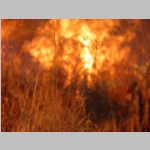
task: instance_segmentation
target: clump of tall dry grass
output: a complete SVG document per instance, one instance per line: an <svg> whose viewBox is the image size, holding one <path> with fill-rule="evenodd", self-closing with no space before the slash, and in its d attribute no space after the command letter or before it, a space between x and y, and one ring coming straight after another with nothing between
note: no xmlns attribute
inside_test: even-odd
<svg viewBox="0 0 150 150"><path fill-rule="evenodd" d="M84 99L81 95L77 94L78 90L77 85L72 85L66 84L66 80L68 76L65 69L64 69L55 63L50 70L41 69L43 68L37 63L33 62L29 62L28 69L24 63L23 65L23 58L17 56L17 59L14 55L8 60L6 60L6 56L2 54L2 117L2 131L85 131L85 124L87 117L84 110ZM74 77L70 80L76 80L77 83L77 77Z"/></svg>
<svg viewBox="0 0 150 150"><path fill-rule="evenodd" d="M122 73L121 79L118 78L119 72L113 77L109 79L103 75L103 83L96 78L93 78L93 88L85 87L82 86L83 80L80 84L67 85L65 84L67 75L63 69L56 66L57 70L57 76L54 75L54 68L49 71L42 69L35 70L34 74L21 76L15 70L22 70L15 65L12 69L12 64L4 61L2 61L2 131L46 131L116 131L149 131L149 121L150 117L149 113L150 87L149 78L146 74L147 65L139 67L133 65L133 74L127 75ZM76 82L79 79L74 77ZM88 107L91 109L87 112ZM105 75L109 77L109 74Z"/></svg>

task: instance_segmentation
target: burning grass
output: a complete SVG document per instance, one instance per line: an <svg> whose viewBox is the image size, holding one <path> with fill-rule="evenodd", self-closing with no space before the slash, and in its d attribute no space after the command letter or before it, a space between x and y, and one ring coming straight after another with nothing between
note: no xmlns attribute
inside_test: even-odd
<svg viewBox="0 0 150 150"><path fill-rule="evenodd" d="M150 131L150 64L149 60L145 64L139 65L132 61L128 62L128 57L130 50L129 46L121 47L120 49L120 42L127 38L119 36L118 40L113 37L116 44L111 50L104 45L102 47L102 43L99 39L99 33L95 29L90 30L86 28L91 25L90 21L85 25L79 24L80 28L76 31L81 32L81 35L76 36L72 35L74 32L68 31L67 38L70 34L74 37L67 39L61 35L58 34L58 30L65 32L69 22L67 21L67 25L61 30L56 26L58 22L48 22L45 27L44 33L48 33L45 35L40 37L38 32L31 42L28 40L21 45L19 50L15 49L15 44L17 44L7 34L7 38L3 35L2 42L2 97L1 101L2 105L1 111L2 115L2 132L17 132L73 132L118 131ZM108 45L113 45L112 40L110 43L106 37ZM92 40L92 34L89 33L95 31L94 38ZM54 38L47 37L47 34L52 34ZM53 30L48 30L48 25L51 25ZM39 28L41 35L43 30ZM110 25L114 25L112 20ZM40 51L40 46L42 47L42 51ZM82 33L83 28L85 33ZM120 51L116 49L119 47ZM106 24L104 23L103 29ZM77 24L77 20L74 22ZM36 41L41 39L41 41Z"/></svg>

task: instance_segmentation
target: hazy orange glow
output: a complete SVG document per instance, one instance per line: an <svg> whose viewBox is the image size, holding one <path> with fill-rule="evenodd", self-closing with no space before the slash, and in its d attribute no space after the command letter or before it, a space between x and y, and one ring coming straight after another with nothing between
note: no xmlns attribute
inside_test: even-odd
<svg viewBox="0 0 150 150"><path fill-rule="evenodd" d="M84 45L83 51L81 52L81 56L83 60L84 64L84 67L86 70L87 68L90 73L92 71L92 67L94 60L94 59L90 51L91 43L90 39L91 40L94 40L95 38L94 34L93 34L84 26L82 26L81 31L81 33L78 37L79 41Z"/></svg>
<svg viewBox="0 0 150 150"><path fill-rule="evenodd" d="M47 68L51 66L51 62L53 61L54 57L54 52L55 50L54 43L51 42L50 39L44 36L39 36L41 37L35 37L32 42L31 54L37 59ZM94 60L92 55L90 51L91 44L90 39L93 40L95 39L95 35L91 33L88 29L89 28L84 28L86 27L82 25L80 30L80 27L78 30L80 33L77 38L84 46L83 50L82 48L81 56L80 56L83 60L84 64L84 68L89 70L90 73L92 71L92 67ZM64 37L68 38L72 37L74 33L72 29L71 31L69 24L70 25L71 20L64 19L60 21L60 35ZM64 60L67 61L67 59L71 59L70 57L66 56L65 55ZM72 53L71 50L67 54ZM57 41L57 37L56 35L56 39ZM31 43L29 43L28 48L30 44ZM76 22L76 20L73 21ZM68 69L68 66L67 67Z"/></svg>
<svg viewBox="0 0 150 150"><path fill-rule="evenodd" d="M107 67L111 67L116 61L120 61L125 58L126 58L129 52L129 47L125 48L123 51L119 52L118 49L119 45L125 40L124 37L121 36L117 39L112 40L108 39L109 34L108 33L108 28L105 27L107 22L107 26L109 26L109 27L114 25L112 20L106 21L100 21L104 24L101 25L103 30L101 32L99 41L99 46L102 46L100 45L103 41L103 39L107 39L107 41L104 40L104 44L103 47L98 48L92 47L94 46L94 42L96 42L96 34L92 32L86 24L79 26L78 30L74 31L73 30L70 26L71 23L76 24L78 20L72 20L62 19L64 20L60 20L59 25L60 23L60 35L66 38L71 38L74 34L79 33L77 37L77 38L83 45L83 47L80 56L82 58L83 62L83 67L89 71L89 72L93 72L92 71L94 60L94 55L96 55L98 63L97 69L100 69L105 60L109 60L107 63ZM53 61L55 47L54 49L54 43L51 42L49 38L43 36L38 38L33 39L32 43L32 47L31 54L36 58L46 67L50 67L51 65L51 61ZM130 40L135 36L133 34L128 32L129 37L128 40ZM67 61L67 59L71 59L71 57L65 56L64 60ZM56 41L57 39L57 34L55 37ZM96 23L97 22L93 22L93 24ZM72 51L70 50L69 49L70 52L67 53L69 53ZM58 32L57 30L54 32Z"/></svg>
<svg viewBox="0 0 150 150"><path fill-rule="evenodd" d="M37 38L35 38L33 39L31 49L30 48L30 44L29 42L28 49L30 49L31 55L35 57L36 61L37 59L47 68L49 68L52 64L52 62L54 58L54 46L50 41L49 39L44 36Z"/></svg>
<svg viewBox="0 0 150 150"><path fill-rule="evenodd" d="M132 131L150 131L149 124L150 117L149 112L150 84L150 67L149 44L150 38L149 34L150 24L150 20L116 20L90 19L88 20L50 19L39 20L29 19L12 20L2 20L2 112L2 131L20 131L65 132L75 132L79 131L83 132L98 131L117 132Z"/></svg>
<svg viewBox="0 0 150 150"><path fill-rule="evenodd" d="M41 62L41 64L47 68L51 67L52 63L54 60L55 53L57 52L57 45L60 39L60 37L64 37L68 39L72 39L72 37L76 36L76 41L80 42L83 46L78 51L80 51L80 56L78 57L82 58L83 66L84 69L88 70L91 74L94 68L94 72L95 72L103 67L110 71L112 74L114 71L113 64L121 62L122 60L127 61L128 56L130 52L130 47L126 46L119 48L120 46L125 40L129 42L135 37L135 34L127 30L126 36L110 36L109 32L113 27L114 25L119 24L117 20L93 20L91 24L87 24L86 22L80 22L80 20L73 20L63 19L61 20L55 20L51 21L52 25L49 26L50 21L44 25L45 30L41 28L39 31L38 36L35 36L32 42L26 42L22 47L22 49L29 51L32 56L37 60ZM72 58L79 54L79 52L76 52L69 43L63 47L66 49L66 53L60 57L67 63L63 65L70 73L74 65L75 67L76 60ZM2 36L6 39L8 35L16 26L16 21L11 21L8 26L3 25ZM50 32L53 33L53 38L48 36ZM94 63L98 64L93 68ZM99 27L97 30L97 25Z"/></svg>
<svg viewBox="0 0 150 150"><path fill-rule="evenodd" d="M73 31L69 29L70 25L70 20L64 19L63 18L60 22L61 29L60 33L61 32L60 34L65 37L68 38L72 37L74 33L73 32Z"/></svg>
<svg viewBox="0 0 150 150"><path fill-rule="evenodd" d="M122 61L127 61L128 56L130 52L130 47L126 46L119 49L120 46L124 40L130 41L135 37L134 33L128 31L126 36L116 36L110 37L109 31L114 25L118 23L117 21L109 20L103 20L97 21L93 20L91 26L86 24L86 22L81 22L79 25L79 20L71 20L63 19L61 20L55 20L51 21L53 28L49 28L49 21L45 26L45 30L39 30L40 36L36 36L31 42L23 46L24 48L27 47L31 54L36 60L40 61L43 66L48 69L51 67L54 61L55 53L57 53L57 45L61 39L60 40L60 36L68 39L72 39L75 36L76 41L82 43L82 49L81 47L78 53L69 42L64 47L66 52L62 56L58 56L65 62L63 66L68 72L68 79L66 82L67 86L69 84L73 75L73 69L76 65L76 59L78 54L80 53L80 57L82 60L82 66L84 70L88 71L88 73L93 73L93 71L96 75L98 70L105 70L109 71L112 76L115 72L113 65ZM54 40L47 36L49 32L53 32ZM91 78L89 74L87 80L89 85L91 82ZM94 26L96 28L98 25L100 21L100 27L98 30L94 30ZM92 67L95 62L96 66ZM82 79L82 72L81 77Z"/></svg>
<svg viewBox="0 0 150 150"><path fill-rule="evenodd" d="M8 22L4 20L2 20L2 24L3 24L1 32L2 32L2 38L6 39L10 36L7 36L15 29L18 22L17 20L14 20L10 22Z"/></svg>

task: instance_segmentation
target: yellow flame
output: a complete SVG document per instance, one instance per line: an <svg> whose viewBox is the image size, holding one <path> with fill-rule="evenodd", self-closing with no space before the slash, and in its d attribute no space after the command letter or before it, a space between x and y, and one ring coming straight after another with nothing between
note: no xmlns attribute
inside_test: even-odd
<svg viewBox="0 0 150 150"><path fill-rule="evenodd" d="M62 19L60 22L61 28L61 35L67 38L70 38L73 34L72 30L69 29L70 25L70 20L66 19Z"/></svg>
<svg viewBox="0 0 150 150"><path fill-rule="evenodd" d="M31 43L25 44L23 45L22 49L28 49L33 57L34 58L33 60L37 61L37 60L43 65L44 65L45 68L48 68L52 66L52 62L54 58L54 46L49 40L49 39L44 36L39 36L41 37L37 37L32 40L32 45L30 48Z"/></svg>
<svg viewBox="0 0 150 150"><path fill-rule="evenodd" d="M126 37L122 36L114 37L111 40L109 37L109 29L110 29L115 25L114 21L110 20L102 20L101 23L101 33L98 29L98 31L90 30L94 27L93 26L97 26L96 21L93 20L92 26L92 27L88 26L87 24L82 22L74 29L71 24L77 24L79 20L73 20L63 19L59 21L60 26L59 30L55 31L57 33L63 37L67 38L71 38L75 35L77 35L77 39L83 46L81 49L80 57L81 57L83 64L83 68L91 72L93 71L93 67L94 61L97 65L98 64L94 70L98 70L102 68L104 62L106 62L105 66L108 70L112 70L112 65L115 63L120 61L126 57L127 57L128 53L129 53L130 49L129 47L124 48L124 50L119 51L118 48L123 41L124 41ZM32 47L31 54L42 63L46 67L50 67L54 58L55 52L55 45L52 41L52 40L47 37L43 36L39 36L41 37L35 37L32 42ZM72 56L76 55L73 51L73 47L69 46L69 52L67 47L65 44L66 48L65 46L66 51L68 51L66 56L62 59L66 62L64 66L67 70L71 70L71 69L74 64ZM104 43L102 48L100 43L104 38ZM94 44L98 46L99 44L101 48L96 47L93 47ZM58 40L56 35L55 39L57 44ZM99 40L97 37L97 31L100 37L99 38ZM47 25L46 26L48 31L49 26ZM127 32L128 36L130 35L129 31L128 33ZM134 35L131 36L134 37ZM95 58L96 55L96 60Z"/></svg>
<svg viewBox="0 0 150 150"><path fill-rule="evenodd" d="M84 47L81 53L81 56L83 60L85 70L86 69L88 69L89 72L93 71L92 70L92 66L94 62L94 59L90 51L91 43L90 39L93 40L94 40L95 37L94 34L91 33L88 28L82 25L81 30L81 32L79 36L78 37L79 41L84 45Z"/></svg>

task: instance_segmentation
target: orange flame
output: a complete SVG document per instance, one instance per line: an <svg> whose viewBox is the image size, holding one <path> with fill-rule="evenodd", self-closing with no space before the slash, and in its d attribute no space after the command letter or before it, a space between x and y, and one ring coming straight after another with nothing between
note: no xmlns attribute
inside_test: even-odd
<svg viewBox="0 0 150 150"><path fill-rule="evenodd" d="M95 73L99 70L109 70L111 74L115 73L115 69L113 67L114 63L119 63L124 60L126 61L130 52L130 47L128 46L121 47L121 44L125 41L130 42L135 36L134 32L128 31L127 30L126 35L115 36L109 32L114 28L115 25L119 25L119 20L92 20L90 25L90 21L61 19L63 20L54 20L50 27L50 22L45 24L45 30L41 28L39 30L38 36L35 36L33 40L29 42L24 44L22 48L25 50L28 50L35 60L38 60L46 68L50 68L53 64L54 58L57 50L60 39L60 36L68 42L70 38L71 39L75 39L73 38L76 37L76 43L78 42L81 46L80 50L78 48L77 53L74 49L74 46L67 47L70 43L63 46L66 52L63 56L60 56L64 62L65 60L64 66L70 73L77 60L76 61L74 56L80 51L80 57L82 60L82 68L86 70L90 73ZM2 33L3 38L8 36L8 29L13 30L16 26L16 21L14 21L13 25L9 26L13 22L9 22L8 26L3 26ZM52 36L50 37L50 33ZM103 42L103 47L102 45Z"/></svg>

